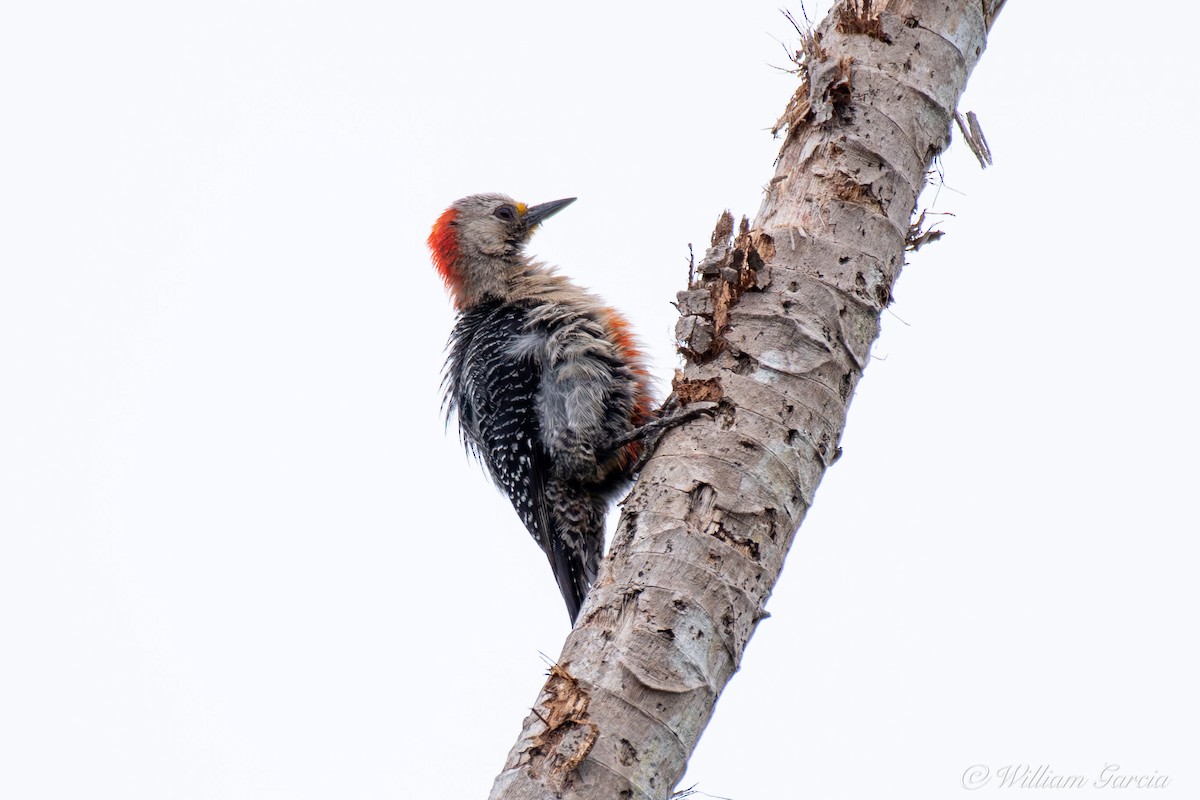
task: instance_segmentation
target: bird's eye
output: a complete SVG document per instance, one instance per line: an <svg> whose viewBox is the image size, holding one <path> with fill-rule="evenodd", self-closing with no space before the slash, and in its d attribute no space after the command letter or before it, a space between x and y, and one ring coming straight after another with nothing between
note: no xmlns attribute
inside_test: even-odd
<svg viewBox="0 0 1200 800"><path fill-rule="evenodd" d="M514 206L510 204L504 204L495 209L493 213L496 217L504 221L509 222L515 221L517 217L517 212Z"/></svg>

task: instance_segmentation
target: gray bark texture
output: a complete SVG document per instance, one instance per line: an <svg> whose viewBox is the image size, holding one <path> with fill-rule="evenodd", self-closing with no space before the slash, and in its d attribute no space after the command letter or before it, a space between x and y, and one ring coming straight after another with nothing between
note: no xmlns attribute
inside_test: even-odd
<svg viewBox="0 0 1200 800"><path fill-rule="evenodd" d="M866 363L906 253L931 238L911 222L932 161L948 145L957 104L1002 0L843 0L803 41L796 68L801 83L779 123L785 140L756 222L736 230L726 211L688 289L679 295L678 343L687 363L673 384L681 403L716 402L716 412L667 432L627 500L603 570L490 794L491 799L618 798L661 800L671 795L726 683L734 673L826 468L836 460L849 402Z"/></svg>

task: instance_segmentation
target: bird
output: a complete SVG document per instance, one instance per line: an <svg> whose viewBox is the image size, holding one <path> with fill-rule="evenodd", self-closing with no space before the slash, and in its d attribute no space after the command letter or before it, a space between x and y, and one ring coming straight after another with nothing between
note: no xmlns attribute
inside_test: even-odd
<svg viewBox="0 0 1200 800"><path fill-rule="evenodd" d="M432 259L457 313L447 347L442 386L446 425L455 419L466 451L477 457L547 558L573 626L604 556L605 517L612 502L628 488L644 444L637 436L655 417L652 384L642 350L626 318L588 291L526 253L526 245L538 227L577 199L572 197L529 206L501 193L484 193L457 199L437 218L427 239Z"/></svg>

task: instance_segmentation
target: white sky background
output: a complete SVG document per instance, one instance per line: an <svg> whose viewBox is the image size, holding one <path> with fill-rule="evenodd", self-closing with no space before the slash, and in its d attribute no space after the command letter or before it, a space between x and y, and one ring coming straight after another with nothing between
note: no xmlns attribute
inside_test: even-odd
<svg viewBox="0 0 1200 800"><path fill-rule="evenodd" d="M629 313L665 383L673 368L674 293L684 286L688 242L701 253L721 209L754 215L778 145L767 132L794 88L779 41L796 42L775 3L423 5L412 11L396 3L9 4L0 36L0 798L484 798L568 624L543 555L439 419L439 369L452 315L423 245L431 222L458 195L500 190L532 203L576 194L581 200L545 226L530 248ZM741 669L722 699L682 784L728 798L959 798L970 765L1046 764L1057 774L1167 774L1173 782L1155 797L1195 797L1200 780L1197 680L1197 460L1195 174L1195 7L1131 18L1129 4L1012 1L1002 15L962 107L978 112L997 162L984 173L958 141L944 159L945 187L925 197L948 236L911 257L849 417L842 460L829 471Z"/></svg>

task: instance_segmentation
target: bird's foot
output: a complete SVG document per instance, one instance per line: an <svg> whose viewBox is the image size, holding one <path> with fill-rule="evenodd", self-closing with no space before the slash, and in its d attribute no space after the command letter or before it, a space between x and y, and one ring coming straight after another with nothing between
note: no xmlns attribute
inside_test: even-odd
<svg viewBox="0 0 1200 800"><path fill-rule="evenodd" d="M630 468L630 475L639 472L655 450L663 435L671 429L698 417L715 413L719 404L715 402L704 402L694 403L684 410L677 410L679 405L672 394L659 410L657 418L634 429L619 440L614 451L634 442L643 443L636 461Z"/></svg>

